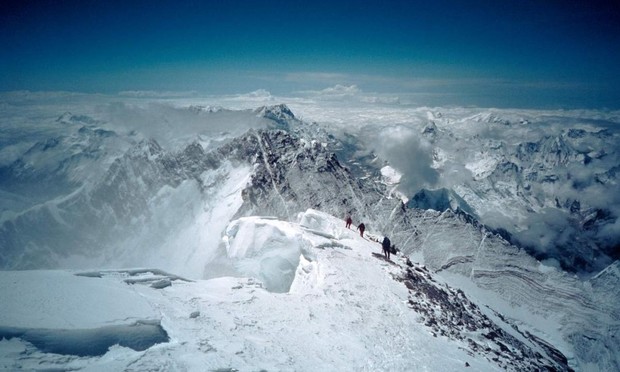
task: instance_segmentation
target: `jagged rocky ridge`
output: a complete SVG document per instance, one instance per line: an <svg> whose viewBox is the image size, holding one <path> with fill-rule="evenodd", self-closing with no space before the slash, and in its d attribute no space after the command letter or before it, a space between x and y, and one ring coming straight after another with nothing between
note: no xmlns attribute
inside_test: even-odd
<svg viewBox="0 0 620 372"><path fill-rule="evenodd" d="M268 130L252 130L215 150L207 152L199 143L193 143L178 152L165 151L154 139L141 141L112 163L99 182L53 202L44 204L28 210L12 219L3 222L0 232L0 241L4 248L0 258L0 265L5 268L32 268L53 266L55 260L71 254L93 256L101 253L115 255L106 251L112 246L119 245L153 220L153 201L161 191L168 188L176 189L183 184L191 184L200 199L209 198L211 190L220 186L216 178L226 178L229 168L244 166L253 167L251 184L243 190L244 203L236 215L264 214L269 213L286 218L308 207L323 208L339 216L349 210L366 211L368 190L364 189L338 161L334 154L328 151L323 143L304 139L280 129Z"/></svg>
<svg viewBox="0 0 620 372"><path fill-rule="evenodd" d="M410 296L408 303L410 308L421 315L421 321L432 330L433 335L467 342L471 353L481 355L492 360L505 370L529 370L533 371L548 370L558 370L567 371L571 369L565 356L550 344L526 331L521 331L516 325L507 323L505 318L500 314L490 309L498 321L512 327L509 333L483 313L479 307L470 301L462 290L438 284L425 266L415 265L407 259L407 268L403 275L395 277L395 280L402 281L409 290ZM481 339L471 338L475 334L482 335ZM520 338L515 337L511 332L516 333Z"/></svg>
<svg viewBox="0 0 620 372"><path fill-rule="evenodd" d="M620 298L616 291L605 292L609 287L609 279L617 283L620 278L614 270L607 270L607 279L603 281L590 280L584 281L560 271L546 269L524 250L514 246L498 235L491 232L469 215L448 210L444 212L420 211L411 219L416 222L416 231L404 245L407 254L421 254L428 268L435 272L456 275L450 283L458 287L461 280L469 280L479 287L494 292L513 308L531 312L529 322L538 316L546 322L553 318L558 324L558 329L563 338L570 344L578 363L604 363L603 369L615 369L619 365L615 357L607 358L618 351L616 341L620 331L618 326L620 318L617 308Z"/></svg>

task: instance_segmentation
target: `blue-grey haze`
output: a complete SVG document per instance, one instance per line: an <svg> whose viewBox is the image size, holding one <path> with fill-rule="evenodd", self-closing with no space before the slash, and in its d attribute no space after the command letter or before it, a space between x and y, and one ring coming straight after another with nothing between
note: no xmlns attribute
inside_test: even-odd
<svg viewBox="0 0 620 372"><path fill-rule="evenodd" d="M330 87L337 84L356 85L364 91L415 95L419 104L515 107L620 108L620 6L617 1L451 1L378 1L374 0L316 1L122 1L3 1L0 10L0 90L57 90L112 93L127 90L192 90L209 94L237 93L263 89L279 94Z"/></svg>

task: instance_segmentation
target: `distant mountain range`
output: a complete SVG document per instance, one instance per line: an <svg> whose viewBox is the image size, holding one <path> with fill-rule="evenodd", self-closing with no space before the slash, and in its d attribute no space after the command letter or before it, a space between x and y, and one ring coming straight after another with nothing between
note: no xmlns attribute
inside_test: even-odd
<svg viewBox="0 0 620 372"><path fill-rule="evenodd" d="M242 111L189 107L185 114L216 119L224 130L196 136L175 147L162 146L158 140L134 131L124 133L86 115L62 114L55 123L67 126L60 134L36 142L0 169L2 208L0 232L0 267L5 270L154 267L194 279L218 277L216 261L222 246L221 239L231 221L247 216L270 216L292 222L310 208L341 218L351 213L355 224L362 222L377 235L388 235L399 251L414 262L422 262L452 286L475 295L478 290L500 297L507 308L493 310L523 325L523 334L545 332L570 359L571 366L597 365L603 369L618 369L619 306L618 236L614 229L618 222L618 130L590 122L568 127L550 127L536 139L530 128L534 118L517 119L486 113L464 117L429 110L427 121L418 131L422 148L430 151L428 171L437 173L437 183L413 191L405 164L416 162L416 158L393 162L380 151L370 151L368 140L316 123L299 120L286 105L278 105ZM381 172L387 165L403 176L387 179ZM244 131L233 130L240 121ZM167 135L175 136L173 125ZM581 280L574 273L586 274Z"/></svg>

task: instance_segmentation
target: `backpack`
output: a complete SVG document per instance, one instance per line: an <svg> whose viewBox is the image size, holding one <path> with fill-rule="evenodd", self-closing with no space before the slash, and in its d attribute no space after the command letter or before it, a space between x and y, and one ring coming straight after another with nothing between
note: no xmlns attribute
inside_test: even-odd
<svg viewBox="0 0 620 372"><path fill-rule="evenodd" d="M382 247L385 249L390 249L391 243L390 239L388 237L384 237L382 244Z"/></svg>

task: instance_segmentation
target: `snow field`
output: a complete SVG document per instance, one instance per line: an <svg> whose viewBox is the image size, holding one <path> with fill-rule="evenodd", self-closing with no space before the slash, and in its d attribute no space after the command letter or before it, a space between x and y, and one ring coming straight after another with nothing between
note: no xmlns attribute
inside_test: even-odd
<svg viewBox="0 0 620 372"><path fill-rule="evenodd" d="M408 289L393 278L402 272L401 266L375 258L372 254L381 251L380 244L361 238L357 232L344 228L344 221L310 209L299 217L299 224L258 217L245 218L232 222L226 230L226 256L237 275L189 282L170 275L172 285L159 289L146 285L160 279L144 270L132 274L146 276L147 280L133 280L134 285L127 285L127 272L102 272L101 276L79 277L66 272L21 272L26 281L9 279L16 273L4 272L0 283L11 283L12 289L3 288L4 313L23 314L14 319L2 317L2 326L27 318L23 312L30 312L32 317L48 313L45 324L58 324L70 328L101 322L112 325L138 318L159 318L170 340L141 351L114 345L104 356L84 357L44 353L15 338L0 341L0 362L3 367L70 368L89 370L237 370L241 371L274 370L314 371L319 370L370 371L460 371L468 364L476 371L498 370L497 366L485 359L470 355L464 345L441 336L434 337L420 321L418 314L407 306ZM38 299L56 298L55 292L66 294L57 298L69 311L56 310L46 313L43 302L33 306ZM79 293L87 293L98 299L99 313L89 310L90 298L85 298ZM59 285L48 286L49 278L60 279Z"/></svg>
<svg viewBox="0 0 620 372"><path fill-rule="evenodd" d="M393 280L392 275L398 275L401 268L375 258L371 254L380 251L380 245L360 238L356 231L344 229L344 221L311 210L300 217L300 225L275 220L250 217L233 222L227 230L229 258L240 259L244 264L237 269L258 270L256 277L267 277L267 282L260 282L253 278L238 278L226 277L192 283L182 283L154 294L164 297L156 301L172 308L163 312L172 315L162 322L178 347L193 355L195 348L204 352L205 356L185 361L194 369L234 368L240 370L459 370L465 366L465 361L479 370L496 370L485 360L477 361L448 339L434 338L418 321L417 314L406 306L408 292L403 285ZM282 268L258 263L275 257L286 262L299 250L306 253L300 255L294 278L287 294L268 288L275 283L265 270ZM199 312L199 317L191 319L188 314Z"/></svg>

